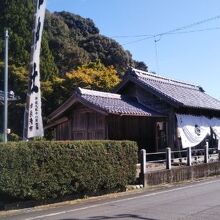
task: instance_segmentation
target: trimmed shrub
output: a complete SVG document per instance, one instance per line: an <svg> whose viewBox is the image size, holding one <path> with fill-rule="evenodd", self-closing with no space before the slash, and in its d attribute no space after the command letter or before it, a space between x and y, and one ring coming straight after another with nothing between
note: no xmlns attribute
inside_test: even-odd
<svg viewBox="0 0 220 220"><path fill-rule="evenodd" d="M38 141L34 142L13 142L5 144L0 144L0 196L3 195L13 199L36 200L43 200L61 198L64 196L85 195L94 195L106 192L120 191L124 189L126 185L135 181L136 166L137 160L137 143L128 141L85 141L55 142Z"/></svg>

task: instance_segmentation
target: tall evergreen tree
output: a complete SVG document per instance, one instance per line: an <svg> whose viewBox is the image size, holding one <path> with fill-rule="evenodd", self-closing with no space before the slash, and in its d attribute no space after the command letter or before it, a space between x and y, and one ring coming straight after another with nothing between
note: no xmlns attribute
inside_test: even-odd
<svg viewBox="0 0 220 220"><path fill-rule="evenodd" d="M98 84L92 83L94 85L86 84L87 87L103 90L110 90L119 80L116 72L123 73L128 66L136 66L146 70L147 66L142 62L138 62L132 59L132 54L128 51L124 50L122 46L114 40L99 34L99 30L91 19L82 17L68 12L59 12L51 13L47 11L46 15L44 32L43 34L41 56L41 80L43 108L43 112L44 118L66 99L66 95L71 93L73 87L80 85L85 82L81 78L84 67L87 73L91 73L95 74L96 70L91 67L91 63L96 64L97 59L101 61L100 65L108 74L104 74L100 69L98 75L96 75ZM28 70L29 68L33 23L34 25L34 9L33 0L3 0L0 4L0 71L3 72L3 65L2 61L4 56L3 47L4 32L7 27L9 31L9 89L14 91L21 99L10 107L9 125L12 130L20 135L22 134L24 105L26 100ZM3 90L3 74L0 74L0 90ZM87 68L89 62L90 69Z"/></svg>
<svg viewBox="0 0 220 220"><path fill-rule="evenodd" d="M32 36L31 38L31 33L33 25L33 15L34 9L33 4L31 0L3 0L0 5L0 30L1 36L6 28L9 30L10 42L9 58L10 64L15 64L19 66L27 65L29 61L29 54L31 42ZM1 52L1 59L3 55Z"/></svg>

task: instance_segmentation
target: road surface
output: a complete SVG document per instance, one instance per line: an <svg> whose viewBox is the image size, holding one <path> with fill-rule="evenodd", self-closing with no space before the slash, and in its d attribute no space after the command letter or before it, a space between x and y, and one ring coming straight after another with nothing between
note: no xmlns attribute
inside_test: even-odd
<svg viewBox="0 0 220 220"><path fill-rule="evenodd" d="M73 205L64 205L60 207L38 210L32 209L24 210L20 213L15 214L7 217L0 217L3 220L53 220L106 220L110 219L115 220L124 220L128 219L141 220L206 220L220 220L220 178L215 178L204 181L152 191L144 191L140 193L126 195L118 198L108 199L110 198L94 201L86 201Z"/></svg>

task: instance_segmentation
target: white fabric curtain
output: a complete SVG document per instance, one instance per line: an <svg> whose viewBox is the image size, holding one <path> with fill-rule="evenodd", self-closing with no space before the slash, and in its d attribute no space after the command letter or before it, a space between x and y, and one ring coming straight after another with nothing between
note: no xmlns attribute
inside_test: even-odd
<svg viewBox="0 0 220 220"><path fill-rule="evenodd" d="M218 141L218 148L220 151L220 119L218 118L214 118L210 119L210 125L213 131L217 137Z"/></svg>
<svg viewBox="0 0 220 220"><path fill-rule="evenodd" d="M190 115L176 114L178 126L178 131L180 135L182 144L182 147L185 148L193 147L199 144L204 140L207 135L210 135L210 124L208 118L207 118L203 116L196 116ZM218 130L219 131L220 133L220 130Z"/></svg>
<svg viewBox="0 0 220 220"><path fill-rule="evenodd" d="M218 118L213 118L211 119L210 120L210 125L213 131L216 135L219 140L220 138L220 119Z"/></svg>

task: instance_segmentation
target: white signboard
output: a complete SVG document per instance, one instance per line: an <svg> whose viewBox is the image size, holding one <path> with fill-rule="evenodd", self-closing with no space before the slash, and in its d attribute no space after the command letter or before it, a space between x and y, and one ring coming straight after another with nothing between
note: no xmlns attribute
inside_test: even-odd
<svg viewBox="0 0 220 220"><path fill-rule="evenodd" d="M46 0L38 0L37 5L35 17L35 25L33 35L32 56L30 66L31 71L29 75L29 81L27 99L25 114L24 123L24 139L28 139L34 137L42 137L44 134L42 118L41 101L40 77L40 57L41 41L42 37L44 20L45 16L46 4Z"/></svg>

